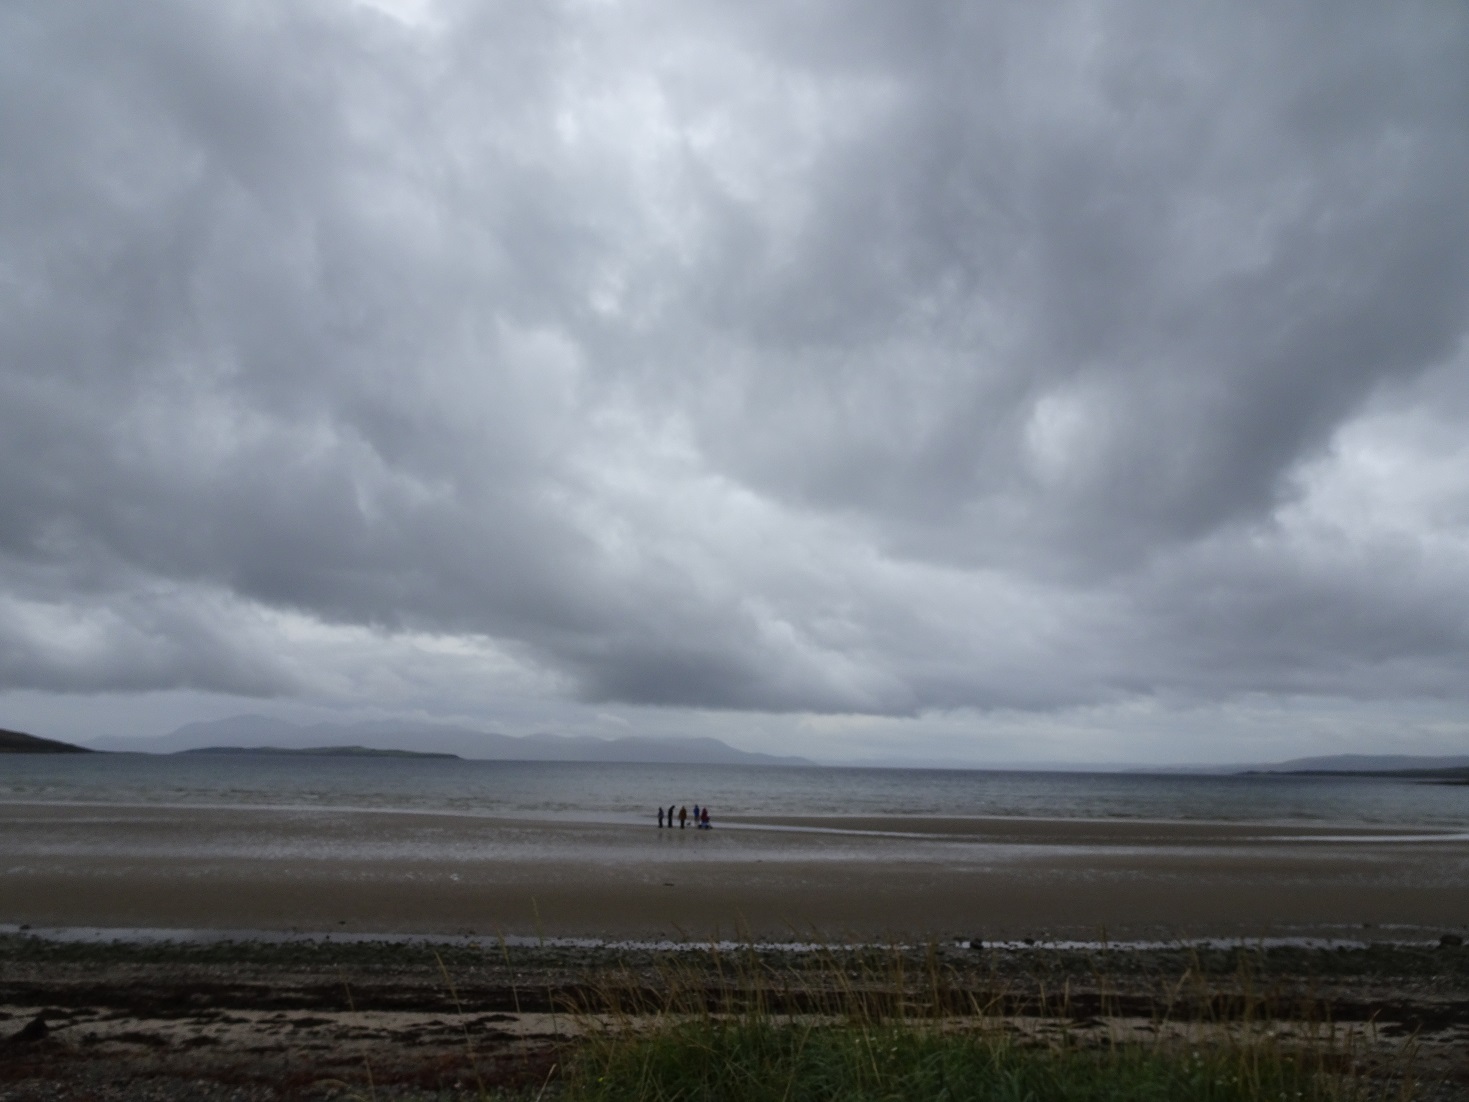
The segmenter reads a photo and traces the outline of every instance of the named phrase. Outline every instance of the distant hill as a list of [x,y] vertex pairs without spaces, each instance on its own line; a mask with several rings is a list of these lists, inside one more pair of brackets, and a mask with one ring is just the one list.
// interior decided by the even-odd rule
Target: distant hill
[[379,749],[350,745],[301,748],[288,748],[269,746],[246,747],[224,746],[203,747],[179,751],[175,753],[195,755],[267,755],[396,758],[422,758],[459,760],[459,755],[450,753],[413,751],[400,749]]
[[9,730],[0,729],[0,753],[55,754],[88,753],[94,752],[89,748]]
[[1347,754],[1293,759],[1278,763],[1242,768],[1242,771],[1274,773],[1367,773],[1386,774],[1469,769],[1469,755],[1445,756],[1383,755]]
[[306,750],[350,746],[380,750],[407,750],[489,760],[717,764],[808,766],[809,759],[745,752],[713,738],[656,738],[637,736],[609,739],[541,734],[518,737],[448,725],[393,721],[300,725],[260,715],[243,715],[215,721],[191,723],[163,736],[142,739],[100,738],[90,744],[99,749],[156,753],[171,753],[209,748],[271,747],[280,750]]

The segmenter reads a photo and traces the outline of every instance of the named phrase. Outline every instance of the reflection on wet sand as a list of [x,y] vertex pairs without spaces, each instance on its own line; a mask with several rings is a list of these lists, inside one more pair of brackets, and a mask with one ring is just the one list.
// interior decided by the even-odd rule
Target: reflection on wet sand
[[1469,843],[1456,834],[1268,824],[905,818],[727,820],[713,832],[661,832],[652,826],[393,813],[0,804],[0,922],[46,925],[424,933],[498,932],[508,934],[658,939],[723,935],[940,938],[1241,936],[1361,936],[1364,928],[1457,926],[1469,888]]

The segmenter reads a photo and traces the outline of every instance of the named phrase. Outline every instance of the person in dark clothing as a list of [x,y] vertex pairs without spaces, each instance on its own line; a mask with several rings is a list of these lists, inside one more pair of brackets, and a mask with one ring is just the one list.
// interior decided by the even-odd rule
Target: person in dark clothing
[[680,829],[684,829],[686,825],[687,814],[687,807],[685,806],[680,807],[678,816]]
[[666,821],[667,827],[671,829],[673,827],[674,815],[674,805],[669,805],[667,810]]
[[700,823],[700,808],[698,804],[695,804],[693,808],[692,815],[693,820],[696,826]]
[[707,806],[702,811],[702,817],[699,824],[700,828],[706,830],[711,829],[709,813]]
[[664,809],[660,806],[657,813],[657,824],[660,829],[664,827]]

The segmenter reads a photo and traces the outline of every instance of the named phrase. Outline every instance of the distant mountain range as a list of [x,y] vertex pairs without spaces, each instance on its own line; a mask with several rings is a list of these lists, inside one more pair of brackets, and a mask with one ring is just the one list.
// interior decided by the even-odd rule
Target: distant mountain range
[[271,746],[240,747],[232,746],[205,747],[177,752],[181,754],[206,756],[217,755],[272,755],[322,757],[377,758],[417,758],[462,760],[459,755],[450,753],[426,752],[397,749],[378,749],[353,745],[301,748],[286,748]]
[[[80,746],[0,729],[0,753],[76,753],[94,750],[165,754],[182,752],[241,753],[309,753],[348,756],[448,756],[488,760],[812,766],[807,758],[745,752],[714,738],[658,738],[635,736],[608,739],[542,733],[519,737],[442,724],[384,721],[303,725],[259,715],[242,715],[220,720],[190,723],[162,736],[138,738],[100,737]],[[1072,766],[1089,770],[1208,774],[1279,773],[1392,774],[1469,773],[1469,754],[1432,756],[1341,754],[1298,758],[1272,763],[1201,766]]]
[[518,737],[447,725],[389,721],[300,725],[260,715],[243,715],[225,719],[187,724],[164,736],[133,739],[102,737],[88,744],[98,750],[167,753],[213,749],[317,750],[355,747],[361,750],[403,750],[489,760],[722,764],[812,765],[808,759],[740,751],[714,738],[656,738],[636,736],[611,739],[543,734]]

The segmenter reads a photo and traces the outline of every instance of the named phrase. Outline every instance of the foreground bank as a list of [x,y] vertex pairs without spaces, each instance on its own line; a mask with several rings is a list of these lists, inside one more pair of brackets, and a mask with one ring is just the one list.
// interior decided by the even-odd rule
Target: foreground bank
[[[1469,951],[1453,942],[1325,948],[1180,945],[1152,949],[980,948],[965,945],[651,948],[519,945],[496,941],[342,943],[322,938],[267,942],[67,942],[12,933],[0,941],[0,1095],[11,1101],[134,1098],[262,1099],[478,1097],[504,1091],[515,1097],[579,1097],[570,1083],[592,1059],[610,1083],[624,1062],[675,1061],[660,1073],[680,1077],[679,1051],[712,1053],[741,1066],[790,1070],[843,1035],[853,1044],[884,1044],[871,1066],[874,1086],[911,1056],[930,1069],[953,1057],[969,1068],[986,1052],[1004,1061],[1026,1052],[1121,1062],[1161,1058],[1173,1071],[1141,1068],[1138,1075],[1175,1074],[1202,1060],[1224,1077],[1248,1065],[1269,1074],[1306,1075],[1329,1099],[1338,1085],[1368,1097],[1460,1098],[1469,1092]],[[935,1037],[963,1037],[968,1055],[937,1054]],[[821,1071],[866,1076],[868,1063]]]

